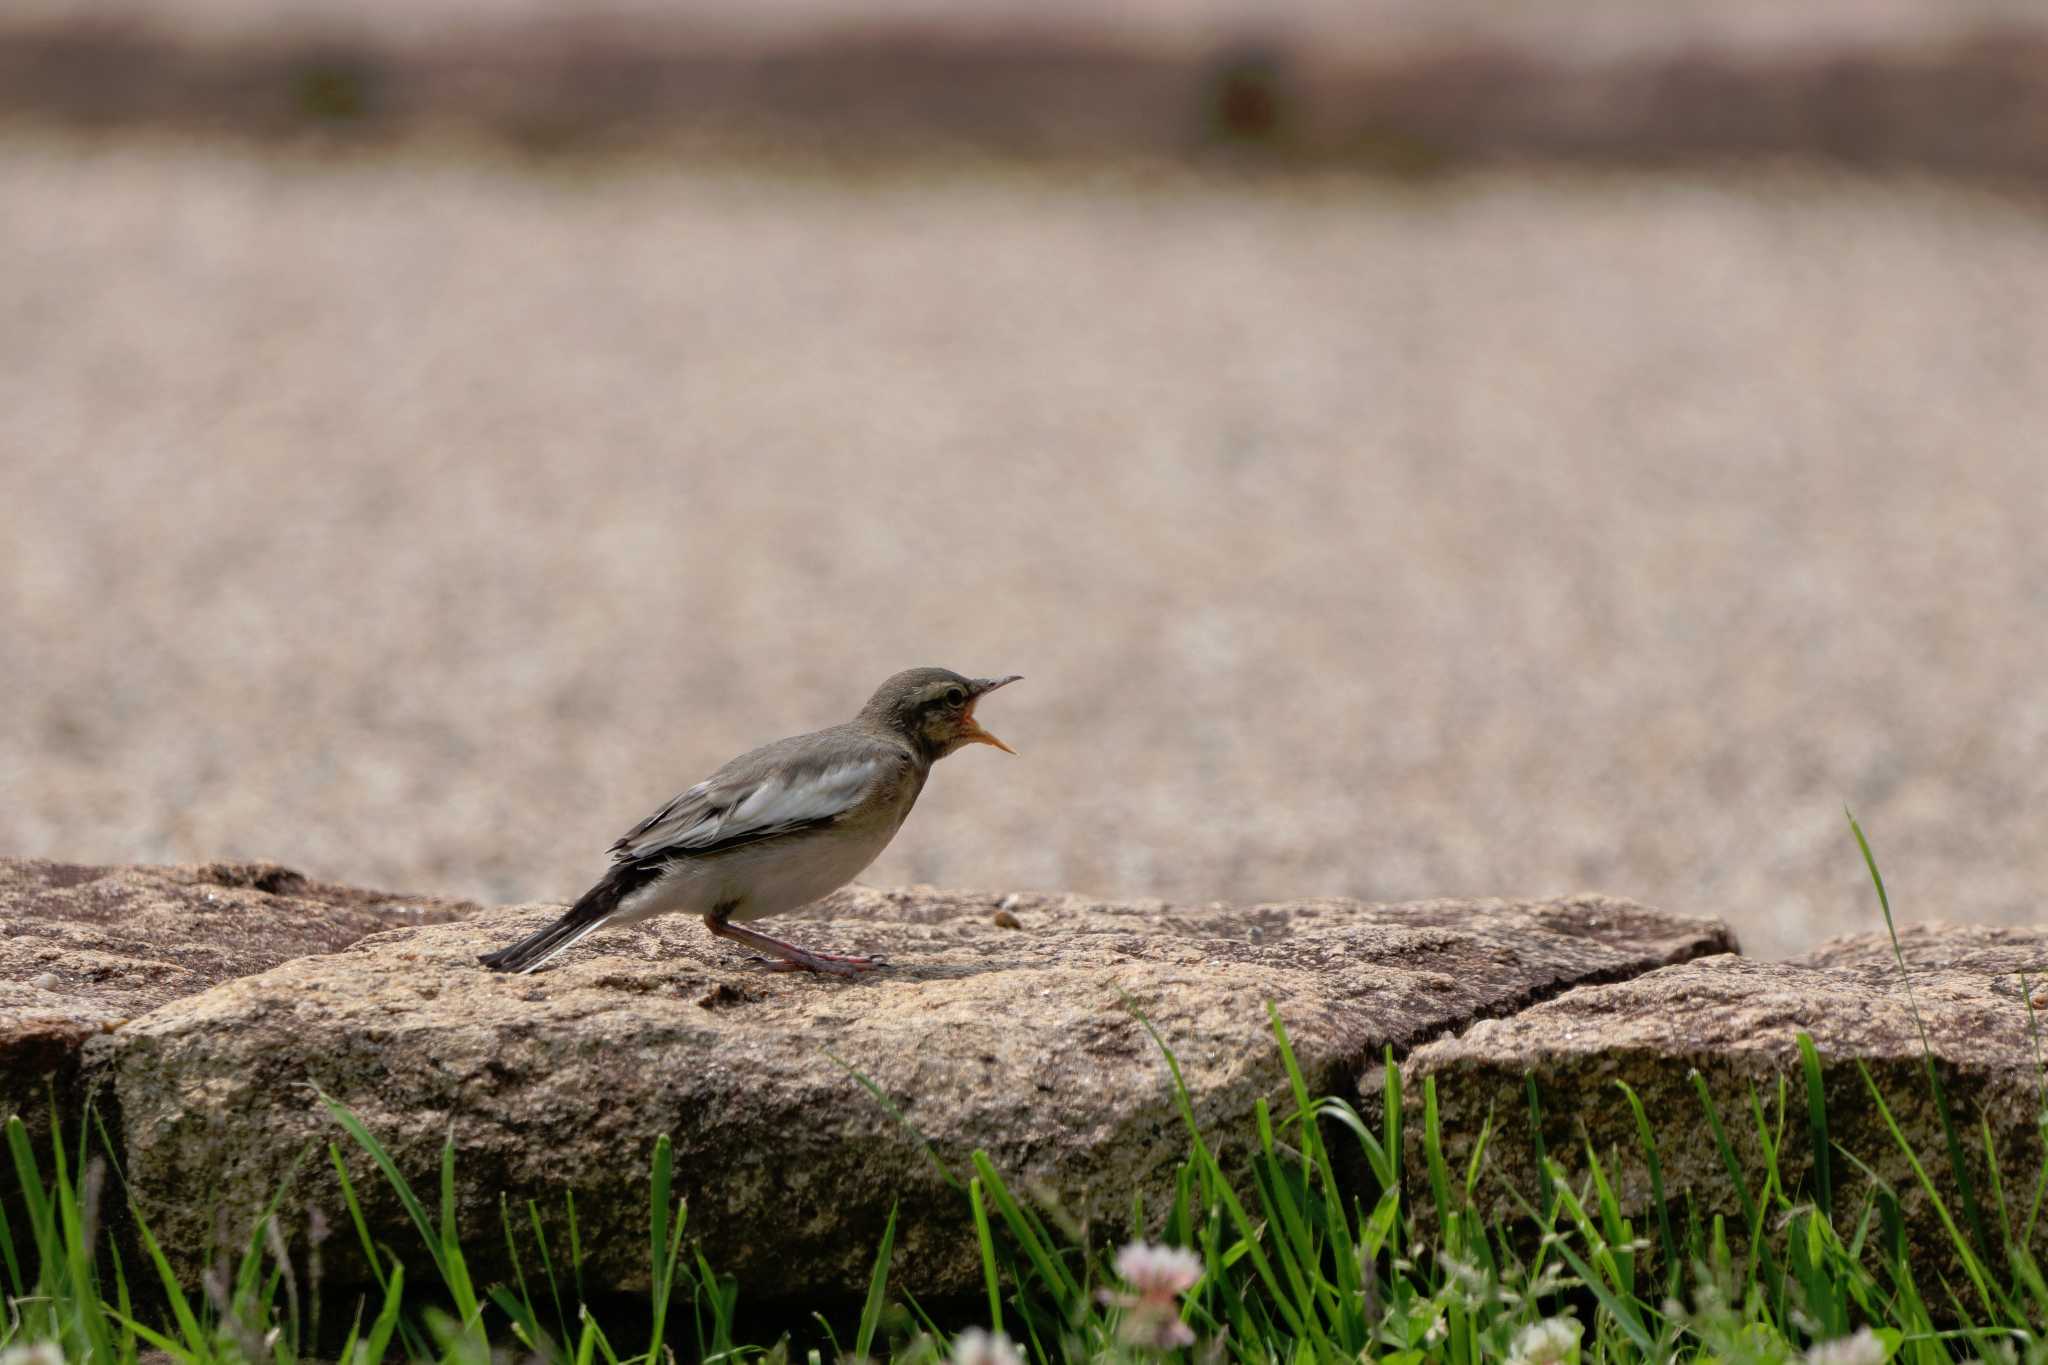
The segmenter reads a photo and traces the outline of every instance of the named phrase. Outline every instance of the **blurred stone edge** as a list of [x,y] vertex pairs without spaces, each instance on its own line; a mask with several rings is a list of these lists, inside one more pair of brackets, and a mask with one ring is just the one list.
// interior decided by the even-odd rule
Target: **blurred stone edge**
[[1388,18],[1323,29],[1248,18],[1243,28],[1172,32],[1048,19],[1022,11],[981,13],[973,25],[899,16],[773,35],[716,29],[706,16],[424,23],[403,38],[378,32],[373,16],[352,32],[288,29],[202,38],[117,12],[0,21],[0,122],[111,130],[142,127],[263,139],[320,130],[376,142],[424,132],[476,133],[532,152],[713,141],[882,154],[942,149],[1042,155],[1181,156],[1235,149],[1262,163],[1348,166],[1414,176],[1500,158],[1634,165],[1717,158],[1779,158],[2021,181],[2048,173],[2048,26],[1992,14],[1822,41],[1739,43],[1681,27],[1677,40],[1590,56],[1558,40],[1541,45],[1481,28],[1421,35]]

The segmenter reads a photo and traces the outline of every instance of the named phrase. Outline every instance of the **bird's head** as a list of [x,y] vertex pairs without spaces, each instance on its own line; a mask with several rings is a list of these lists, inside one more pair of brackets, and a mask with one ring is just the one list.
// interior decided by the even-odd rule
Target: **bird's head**
[[905,670],[884,681],[864,708],[862,717],[895,731],[934,761],[969,743],[985,743],[1012,753],[1016,752],[979,725],[974,715],[977,703],[989,693],[1020,679],[1016,676],[972,679],[942,668],[928,667]]

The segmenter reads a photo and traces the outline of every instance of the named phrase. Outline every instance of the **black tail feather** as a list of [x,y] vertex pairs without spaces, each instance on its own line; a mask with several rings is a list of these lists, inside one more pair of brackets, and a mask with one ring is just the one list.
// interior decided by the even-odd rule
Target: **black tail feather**
[[480,955],[478,961],[491,970],[521,973],[531,971],[599,927],[616,914],[624,897],[650,880],[654,870],[630,864],[617,865],[559,918],[540,930],[496,952]]

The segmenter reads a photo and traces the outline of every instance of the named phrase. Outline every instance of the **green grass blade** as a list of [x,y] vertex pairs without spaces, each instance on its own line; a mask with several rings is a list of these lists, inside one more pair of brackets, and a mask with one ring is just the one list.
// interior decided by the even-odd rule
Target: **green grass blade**
[[1664,1189],[1663,1175],[1658,1145],[1639,1097],[1628,1083],[1618,1079],[1614,1082],[1623,1094],[1631,1110],[1647,1169],[1652,1202],[1657,1214],[1661,1247],[1664,1254],[1667,1292],[1674,1290],[1686,1264],[1686,1258],[1681,1255],[1674,1232]]
[[54,1205],[49,1198],[23,1120],[16,1114],[7,1120],[5,1131],[17,1179],[17,1188],[25,1207],[33,1248],[42,1264],[48,1268],[61,1253],[58,1248]]
[[[579,1221],[577,1217],[574,1190],[569,1190],[564,1193],[564,1203],[570,1246],[570,1267],[580,1314],[584,1313],[584,1306],[589,1302],[583,1279],[584,1256],[582,1252]],[[598,1337],[602,1340],[602,1332],[598,1330]]]
[[671,1139],[666,1133],[657,1138],[651,1164],[649,1204],[650,1214],[650,1260],[654,1284],[664,1279],[673,1155]]
[[524,1298],[505,1285],[493,1285],[487,1291],[487,1296],[510,1321],[514,1337],[529,1348],[543,1361],[556,1361],[560,1359],[559,1351],[545,1333],[533,1311],[530,1300]]
[[915,1127],[888,1094],[874,1081],[847,1061],[826,1049],[823,1055],[848,1073],[914,1141],[925,1158],[955,1192],[964,1192],[964,1184],[948,1164],[940,1158],[930,1142],[920,1130]]
[[984,1189],[1042,1281],[1053,1291],[1064,1309],[1079,1297],[1080,1289],[1067,1268],[1042,1240],[1038,1227],[1024,1215],[984,1151],[978,1149],[971,1155],[971,1161]]
[[1490,1145],[1494,1117],[1491,1104],[1482,1121],[1481,1129],[1474,1142],[1473,1149],[1468,1161],[1463,1184],[1463,1203],[1469,1205],[1474,1201],[1480,1177],[1484,1168],[1484,1160]]
[[672,1185],[673,1150],[670,1135],[662,1134],[657,1137],[651,1165],[649,1194],[651,1315],[648,1360],[657,1361],[665,1339],[667,1312],[674,1281],[677,1255],[686,1209],[678,1205],[671,1239],[670,1200]]
[[872,1359],[872,1347],[886,1303],[886,1290],[898,1209],[893,1205],[885,1225],[856,1335],[855,1353],[862,1360]]
[[1634,1293],[1633,1254],[1626,1248],[1630,1240],[1628,1225],[1621,1215],[1617,1199],[1590,1136],[1585,1139],[1586,1156],[1599,1216],[1600,1239],[1605,1243],[1602,1253],[1605,1263],[1611,1270],[1613,1283],[1632,1298]]
[[[1757,1196],[1757,1208],[1766,1216],[1775,1207],[1774,1200],[1783,1185],[1779,1156],[1782,1149],[1787,1104],[1785,1080],[1781,1075],[1778,1079],[1777,1109],[1778,1121],[1774,1131],[1758,1098],[1754,1081],[1747,1086],[1747,1098],[1762,1160],[1764,1180]],[[1778,1273],[1766,1226],[1761,1223],[1753,1230],[1752,1261],[1761,1261],[1766,1273],[1766,1283],[1762,1286],[1769,1296],[1772,1322],[1784,1323],[1787,1319],[1788,1280]]]
[[1547,1221],[1555,1207],[1556,1195],[1551,1164],[1548,1159],[1545,1145],[1542,1108],[1534,1073],[1528,1071],[1524,1076],[1527,1107],[1530,1113],[1530,1127],[1532,1150],[1538,1172],[1539,1190],[1539,1215]]
[[344,1206],[348,1213],[366,1262],[380,1289],[385,1285],[386,1277],[381,1258],[369,1231],[361,1206],[338,1145],[330,1142],[328,1148],[331,1164],[336,1174],[342,1194]]
[[1805,1083],[1809,1141],[1811,1147],[1816,1201],[1823,1212],[1832,1218],[1834,1205],[1830,1144],[1821,1062],[1814,1041],[1809,1033],[1801,1031],[1796,1036]]
[[1255,1102],[1254,1117],[1263,1161],[1254,1165],[1254,1180],[1269,1228],[1277,1227],[1280,1234],[1275,1240],[1276,1254],[1304,1320],[1317,1312],[1315,1280],[1317,1259],[1303,1209],[1290,1186],[1275,1141],[1267,1101],[1262,1097]]
[[1444,1250],[1454,1256],[1461,1256],[1463,1249],[1459,1242],[1460,1219],[1458,1206],[1453,1204],[1448,1166],[1442,1149],[1440,1114],[1435,1076],[1424,1079],[1423,1145],[1429,1185],[1439,1224],[1439,1236],[1444,1240]]
[[811,1316],[829,1347],[834,1361],[845,1360],[851,1365],[852,1361],[865,1358],[851,1356],[841,1347],[832,1324],[821,1312],[813,1311]]
[[[132,1338],[139,1338],[153,1349],[174,1361],[191,1360],[178,1340],[163,1334],[132,1318],[116,1314],[124,1330]],[[122,1361],[132,1361],[135,1354],[131,1351],[116,1358]]]
[[0,1265],[4,1265],[6,1276],[6,1297],[13,1300],[19,1300],[29,1296],[29,1287],[25,1281],[15,1247],[13,1229],[6,1211],[7,1201],[0,1198]]
[[1408,1215],[1412,1202],[1405,1187],[1405,1174],[1403,1125],[1405,1121],[1402,1074],[1390,1047],[1383,1048],[1382,1065],[1382,1137],[1380,1143],[1388,1168],[1383,1187],[1399,1190],[1401,1214],[1394,1222],[1394,1250],[1397,1256],[1406,1248]]
[[1359,1112],[1343,1099],[1331,1097],[1323,1100],[1319,1106],[1319,1115],[1334,1121],[1351,1132],[1360,1144],[1375,1182],[1382,1189],[1393,1189],[1399,1185],[1399,1173],[1380,1138],[1372,1132]]
[[481,1315],[481,1305],[467,1268],[466,1258],[460,1244],[456,1212],[455,1151],[452,1130],[445,1140],[441,1151],[440,1174],[441,1222],[439,1230],[440,1262],[445,1284],[458,1310],[462,1329],[467,1334],[478,1333]]
[[1690,1069],[1688,1074],[1707,1119],[1712,1140],[1735,1190],[1745,1225],[1753,1230],[1760,1225],[1761,1220],[1742,1166],[1732,1149],[1716,1105],[1703,1075],[1696,1069]]
[[[1656,1357],[1656,1348],[1632,1297],[1616,1292],[1608,1277],[1601,1275],[1572,1249],[1565,1238],[1557,1238],[1553,1245],[1555,1251],[1566,1263],[1616,1324],[1645,1357]],[[1553,1181],[1561,1209],[1577,1224],[1584,1238],[1595,1240],[1591,1223],[1575,1195],[1561,1182]]]
[[1950,1237],[1967,1274],[1975,1287],[1987,1317],[1998,1318],[1998,1311],[1988,1277],[1973,1247],[1954,1220],[1947,1205],[1928,1176],[1918,1155],[1905,1138],[1867,1067],[1859,1061],[1858,1068],[1880,1116]]
[[549,1245],[536,1200],[528,1199],[527,1204],[528,1217],[536,1240],[536,1249],[550,1292],[558,1334],[567,1342],[572,1336],[563,1305]]
[[367,1337],[359,1344],[357,1361],[362,1365],[381,1365],[393,1334],[397,1329],[403,1304],[404,1270],[402,1265],[394,1264],[384,1287],[385,1293],[384,1301]]
[[1845,805],[1845,813],[1877,893],[1889,937],[1921,1045],[1924,1071],[1943,1133],[1948,1161],[1974,1238],[1973,1248],[1982,1254],[1991,1247],[1971,1174],[1963,1158],[1961,1144],[1934,1061],[1933,1052],[1906,966],[1887,890],[1868,840],[1852,812]]
[[1303,1320],[1281,1286],[1268,1257],[1261,1246],[1258,1231],[1216,1161],[1200,1131],[1177,1057],[1135,1003],[1126,998],[1126,1004],[1160,1051],[1168,1067],[1175,1104],[1188,1131],[1195,1156],[1236,1229],[1255,1268],[1273,1298],[1274,1306],[1287,1319],[1290,1330],[1297,1336],[1321,1335],[1313,1323]]
[[985,1205],[981,1178],[977,1175],[969,1181],[969,1196],[989,1305],[989,1329],[993,1334],[1003,1331],[998,1261]]
[[[443,1263],[441,1237],[423,1206],[389,1153],[353,1112],[321,1091],[315,1090],[330,1114],[380,1169],[413,1222],[444,1280],[448,1278],[448,1267]],[[363,1234],[367,1251],[368,1235],[365,1227]]]
[[1979,1134],[1984,1153],[1992,1209],[1996,1216],[1997,1229],[2009,1260],[2013,1258],[2012,1223],[2004,1189],[1995,1139],[1988,1118],[1980,1113],[1979,1122]]
[[[51,1142],[54,1202],[61,1234],[59,1245],[77,1344],[70,1349],[76,1354],[81,1348],[94,1361],[111,1361],[114,1353],[109,1325],[101,1306],[93,1259],[92,1234],[88,1231],[77,1181],[72,1178],[65,1158],[61,1123],[53,1099],[51,1107]],[[80,1175],[88,1184],[95,1183],[88,1170],[80,1169]],[[81,1124],[81,1144],[86,1128]]]
[[1357,1260],[1348,1250],[1353,1240],[1353,1231],[1346,1222],[1345,1207],[1336,1178],[1335,1169],[1319,1126],[1322,1107],[1312,1100],[1308,1085],[1275,1002],[1268,998],[1266,1005],[1270,1024],[1295,1103],[1305,1162],[1313,1167],[1322,1187],[1323,1231],[1329,1245],[1336,1250],[1332,1258],[1337,1272],[1335,1302],[1350,1303],[1356,1300],[1360,1290]]
[[[495,1287],[489,1291],[491,1298],[527,1331],[525,1340],[537,1350],[541,1332],[514,1235],[508,1197],[501,1191],[499,1197],[500,1222],[508,1263],[513,1272],[516,1295],[508,1288]],[[541,1352],[551,1361],[560,1357],[553,1351]]]
[[144,1253],[157,1273],[167,1305],[171,1310],[181,1337],[192,1358],[204,1361],[210,1354],[208,1339],[167,1258],[151,1232],[140,1211],[133,1212],[137,1236],[142,1244]]
[[707,1302],[714,1321],[711,1340],[705,1344],[700,1327],[700,1343],[706,1355],[731,1349],[732,1327],[737,1293],[718,1279],[700,1249],[693,1254],[699,1271],[697,1287],[700,1302]]

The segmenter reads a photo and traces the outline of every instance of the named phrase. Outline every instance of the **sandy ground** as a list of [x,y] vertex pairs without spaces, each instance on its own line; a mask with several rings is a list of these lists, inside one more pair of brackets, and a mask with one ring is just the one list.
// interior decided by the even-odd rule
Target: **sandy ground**
[[1755,175],[1550,178],[1506,171],[1413,188],[1343,178],[1255,182],[1181,172],[916,166],[862,176],[726,163],[533,167],[439,149],[369,159],[14,134],[0,150],[0,850],[101,861],[268,855],[327,878],[504,900],[574,895],[627,824],[743,746],[847,717],[884,674],[915,662],[1027,675],[983,714],[1022,757],[978,749],[946,761],[904,834],[864,880],[1214,899],[1605,891],[1731,919],[1752,950],[1772,955],[1878,919],[1841,808],[1859,809],[1907,919],[2029,920],[2048,867],[2048,459],[2048,222],[2037,206],[1929,185]]

